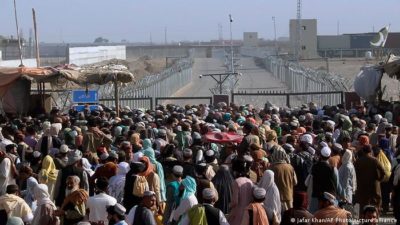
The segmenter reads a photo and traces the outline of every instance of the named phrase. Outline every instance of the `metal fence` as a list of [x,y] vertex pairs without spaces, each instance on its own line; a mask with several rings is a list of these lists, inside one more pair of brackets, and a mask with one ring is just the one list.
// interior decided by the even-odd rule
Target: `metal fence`
[[[304,67],[295,62],[291,62],[283,59],[271,56],[263,58],[255,58],[258,65],[263,67],[275,77],[284,83],[285,83],[289,90],[294,93],[321,92],[329,92],[327,93],[320,96],[317,100],[322,105],[335,105],[341,103],[341,96],[333,93],[329,94],[331,92],[340,92],[349,90],[350,83],[342,77],[322,71],[318,71]],[[297,100],[304,103],[315,101],[312,96],[306,94],[296,96]]]
[[[191,82],[192,76],[192,70],[193,60],[190,58],[184,58],[174,64],[174,65],[158,74],[148,75],[137,81],[126,84],[119,84],[120,102],[120,106],[128,106],[132,108],[139,108],[152,109],[154,106],[153,98],[158,97],[169,97],[182,87]],[[110,83],[100,86],[95,86],[90,89],[98,90],[100,103],[108,107],[115,106],[114,93],[114,83]],[[46,90],[46,93],[51,93],[53,102],[56,105],[64,109],[68,109],[73,104],[71,96],[71,90],[58,90],[54,91],[50,90]]]

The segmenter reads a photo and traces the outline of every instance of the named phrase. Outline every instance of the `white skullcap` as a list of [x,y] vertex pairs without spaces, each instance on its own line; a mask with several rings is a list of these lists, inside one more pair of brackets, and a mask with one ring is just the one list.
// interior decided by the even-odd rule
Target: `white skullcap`
[[332,127],[335,127],[335,122],[331,120],[327,120],[326,122]]
[[311,145],[313,143],[313,139],[311,135],[309,134],[305,134],[301,136],[300,140],[301,142],[305,142]]
[[105,152],[101,154],[100,157],[101,160],[106,160],[109,156],[110,155],[106,152]]
[[215,152],[214,151],[210,149],[211,150],[207,150],[205,154],[207,154],[205,155],[210,157],[215,155]]
[[327,143],[323,141],[319,143],[321,144],[320,145],[323,147],[329,147]]
[[321,155],[324,157],[330,157],[331,153],[331,149],[328,147],[323,147],[321,150]]
[[173,174],[180,175],[184,174],[183,173],[183,167],[178,165],[175,165],[172,170]]
[[215,198],[215,190],[211,188],[205,188],[204,190],[203,188],[202,195],[203,199],[207,200],[211,200],[211,199]]
[[59,152],[62,153],[68,153],[69,151],[69,147],[66,145],[64,144],[60,146]]
[[34,151],[33,154],[34,158],[39,158],[41,156],[41,152],[37,151]]
[[253,194],[254,198],[259,199],[265,198],[266,192],[267,191],[263,188],[255,187],[253,190]]

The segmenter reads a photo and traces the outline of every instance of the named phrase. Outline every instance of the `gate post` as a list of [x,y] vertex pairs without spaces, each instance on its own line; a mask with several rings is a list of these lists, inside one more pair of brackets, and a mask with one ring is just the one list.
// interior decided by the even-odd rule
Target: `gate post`
[[288,92],[286,95],[286,104],[289,109],[290,107],[290,95]]

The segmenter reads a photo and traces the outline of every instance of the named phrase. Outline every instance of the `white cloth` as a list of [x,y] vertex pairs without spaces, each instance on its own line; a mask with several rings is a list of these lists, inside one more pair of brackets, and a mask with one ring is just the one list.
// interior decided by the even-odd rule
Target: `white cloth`
[[36,207],[36,204],[34,196],[34,188],[38,185],[38,181],[33,177],[32,176],[27,179],[27,189],[24,191],[23,192],[24,199],[29,206],[31,207],[32,211],[35,211]]
[[116,175],[111,177],[109,181],[108,192],[110,196],[114,197],[117,201],[117,202],[121,203],[123,199],[125,182],[126,178],[126,174],[128,173],[130,169],[129,164],[125,162],[122,162],[118,164],[118,171]]
[[33,221],[32,219],[31,225],[42,225],[40,224],[40,220],[42,213],[42,208],[44,208],[40,206],[47,204],[49,205],[55,210],[57,209],[55,205],[50,199],[50,194],[48,193],[48,189],[46,185],[44,184],[38,184],[34,189],[34,195],[37,202],[37,208],[35,211]]
[[[229,224],[225,216],[221,210],[219,210],[219,225],[229,225]],[[190,220],[187,214],[185,214],[185,215],[181,220],[180,225],[191,225]],[[207,204],[202,204],[205,205]]]
[[11,184],[15,184],[15,180],[16,179],[12,178],[11,169],[11,160],[8,158],[4,158],[2,162],[0,164],[0,196],[5,194],[6,192],[6,187]]
[[189,197],[182,200],[179,205],[174,212],[173,217],[174,220],[177,221],[178,221],[181,216],[182,216],[190,209],[194,206],[198,204],[198,201],[195,195],[190,195]]
[[109,220],[108,222],[107,216],[108,214],[106,210],[106,207],[115,205],[117,202],[115,198],[104,193],[100,193],[89,198],[86,205],[86,208],[90,210],[89,217],[89,221],[92,222],[97,222],[104,221],[104,225],[108,225]]
[[271,170],[266,170],[263,175],[259,182],[258,186],[265,189],[266,193],[264,203],[263,205],[266,211],[268,218],[272,219],[274,214],[276,215],[279,222],[281,222],[281,203],[279,190],[276,185],[274,181],[274,172]]

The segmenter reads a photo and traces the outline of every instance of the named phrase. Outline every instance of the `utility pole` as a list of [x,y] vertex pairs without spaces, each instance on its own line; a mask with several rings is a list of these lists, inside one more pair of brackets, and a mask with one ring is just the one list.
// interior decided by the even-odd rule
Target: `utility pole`
[[164,36],[165,41],[165,45],[167,45],[167,27],[165,27],[164,31],[164,35],[165,37]]
[[233,46],[232,31],[232,24],[233,20],[231,14],[229,14],[230,28],[230,41],[231,57],[231,72],[233,75],[234,71],[234,57]]
[[300,60],[301,50],[301,15],[301,10],[302,4],[301,0],[297,0],[297,22],[296,37],[295,52],[295,56],[298,62],[299,58]]
[[16,25],[17,34],[18,42],[19,51],[20,63],[20,67],[23,67],[24,66],[23,63],[22,48],[19,28],[18,22],[17,9],[16,0],[14,0],[14,13]]
[[276,30],[276,25],[275,16],[272,17],[272,18],[274,30],[274,40],[275,54],[277,57],[278,53],[277,41]]
[[341,22],[337,21],[337,35],[341,34],[340,33],[340,23]]

